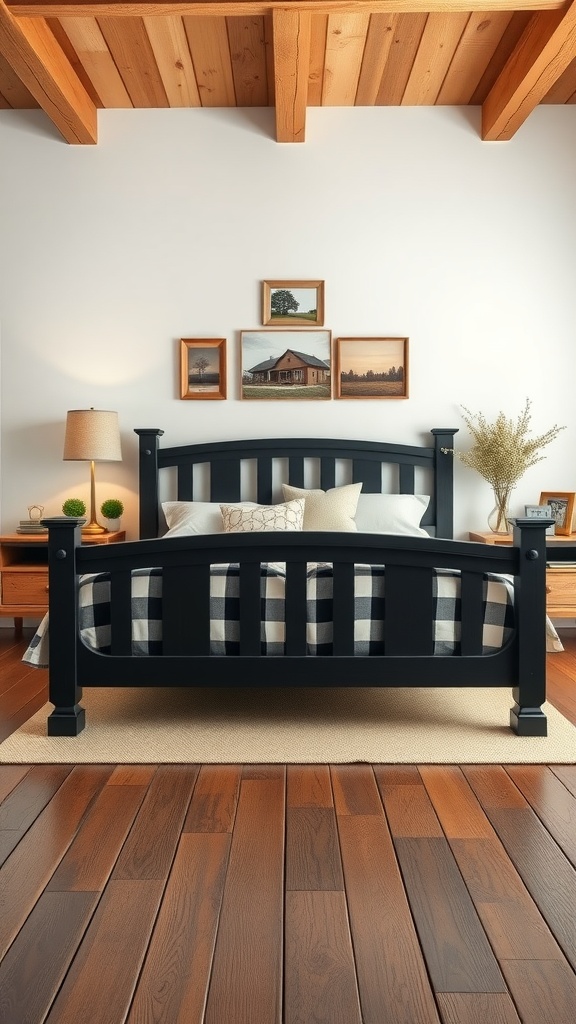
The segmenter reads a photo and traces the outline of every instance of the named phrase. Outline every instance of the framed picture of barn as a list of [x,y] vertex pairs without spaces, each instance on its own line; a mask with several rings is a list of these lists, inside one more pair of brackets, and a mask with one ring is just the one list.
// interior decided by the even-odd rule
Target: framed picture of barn
[[264,281],[262,295],[263,302],[262,323],[266,325],[287,325],[322,326],[324,322],[324,281],[318,280],[297,281],[278,280],[274,281]]
[[241,397],[245,399],[266,400],[325,400],[331,398],[331,331],[314,329],[307,330],[263,329],[241,331]]
[[408,351],[409,339],[401,337],[384,337],[372,338],[366,337],[350,338],[336,338],[335,347],[335,397],[343,399],[408,399]]
[[226,399],[226,340],[222,338],[195,338],[193,339],[180,339],[180,399]]

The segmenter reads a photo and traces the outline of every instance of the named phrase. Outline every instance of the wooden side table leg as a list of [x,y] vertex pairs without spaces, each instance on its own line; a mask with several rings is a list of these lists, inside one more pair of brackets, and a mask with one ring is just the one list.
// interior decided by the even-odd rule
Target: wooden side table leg
[[23,629],[23,617],[14,617],[14,623],[15,639],[22,639]]

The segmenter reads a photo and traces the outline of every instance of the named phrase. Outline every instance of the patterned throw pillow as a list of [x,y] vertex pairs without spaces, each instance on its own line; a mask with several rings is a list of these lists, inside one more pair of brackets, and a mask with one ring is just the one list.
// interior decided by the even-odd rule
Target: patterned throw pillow
[[301,531],[303,528],[305,500],[301,498],[272,506],[256,506],[251,508],[239,505],[224,505],[220,506],[225,533],[279,531]]
[[356,512],[362,483],[356,483],[333,488],[326,491],[319,489],[305,489],[283,484],[283,495],[286,500],[296,499],[301,497],[305,498],[304,531],[315,531],[357,532],[357,527],[354,519]]

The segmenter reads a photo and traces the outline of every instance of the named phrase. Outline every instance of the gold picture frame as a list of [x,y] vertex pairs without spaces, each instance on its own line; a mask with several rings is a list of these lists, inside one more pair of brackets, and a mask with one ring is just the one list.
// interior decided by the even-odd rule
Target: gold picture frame
[[335,340],[335,397],[341,399],[408,399],[409,367],[409,339],[405,337],[343,337]]
[[227,393],[226,374],[226,338],[185,338],[180,340],[180,398],[184,400],[225,400]]
[[262,297],[263,306],[262,313],[262,324],[280,326],[285,325],[324,326],[324,280],[270,280],[263,282]]
[[541,492],[539,502],[540,506],[548,506],[551,518],[555,520],[555,535],[564,536],[570,536],[572,532],[572,525],[576,492],[569,492],[554,491],[550,492]]

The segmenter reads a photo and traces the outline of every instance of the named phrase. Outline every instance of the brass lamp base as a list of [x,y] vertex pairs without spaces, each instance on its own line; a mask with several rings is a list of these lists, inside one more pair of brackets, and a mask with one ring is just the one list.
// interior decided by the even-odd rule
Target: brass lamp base
[[107,529],[95,521],[89,523],[82,527],[81,531],[82,535],[97,535],[107,533]]

